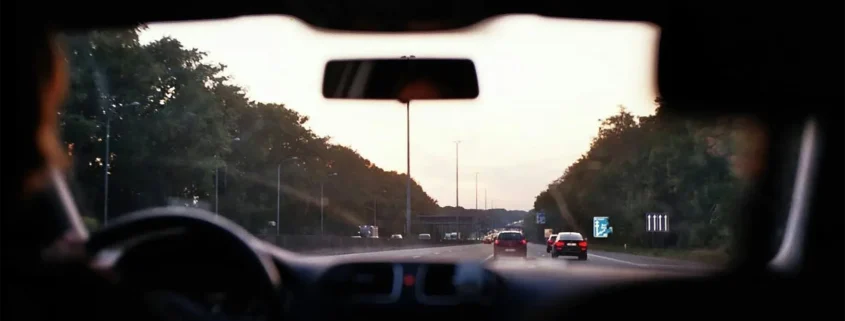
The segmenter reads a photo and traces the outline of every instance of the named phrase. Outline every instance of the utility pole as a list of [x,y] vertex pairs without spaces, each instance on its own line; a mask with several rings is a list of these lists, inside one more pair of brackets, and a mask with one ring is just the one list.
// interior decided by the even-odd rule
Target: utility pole
[[484,194],[484,207],[486,211],[488,209],[487,202],[487,190],[485,187]]

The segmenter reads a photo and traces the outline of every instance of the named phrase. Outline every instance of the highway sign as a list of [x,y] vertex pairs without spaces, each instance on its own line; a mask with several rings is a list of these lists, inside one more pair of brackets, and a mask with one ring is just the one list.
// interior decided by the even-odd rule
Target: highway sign
[[663,213],[646,213],[646,230],[649,232],[669,232],[669,218],[667,214]]
[[546,222],[546,218],[544,213],[540,212],[536,213],[536,224],[545,224]]
[[612,232],[612,227],[609,226],[609,217],[593,217],[593,237],[598,238],[607,238]]

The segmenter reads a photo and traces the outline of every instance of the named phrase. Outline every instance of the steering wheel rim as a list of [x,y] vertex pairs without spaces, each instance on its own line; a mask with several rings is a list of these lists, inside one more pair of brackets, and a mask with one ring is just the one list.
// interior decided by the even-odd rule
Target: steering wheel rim
[[243,255],[249,262],[246,267],[252,275],[258,275],[262,282],[259,291],[263,297],[267,298],[268,320],[278,320],[281,315],[281,303],[280,288],[282,283],[279,271],[270,258],[256,250],[252,244],[259,242],[250,233],[230,220],[201,209],[175,206],[151,208],[129,213],[114,220],[108,225],[92,234],[86,244],[86,249],[91,253],[95,254],[111,246],[127,243],[159,232],[177,229],[192,230],[213,235],[218,242],[223,242],[231,245],[234,250]]

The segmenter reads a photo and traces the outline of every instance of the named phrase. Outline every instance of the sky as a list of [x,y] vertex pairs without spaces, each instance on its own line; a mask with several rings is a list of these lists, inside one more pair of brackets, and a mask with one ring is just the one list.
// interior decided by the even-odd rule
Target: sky
[[533,207],[534,198],[585,152],[598,129],[599,120],[617,112],[620,104],[636,115],[653,114],[656,94],[656,52],[659,30],[652,25],[629,22],[604,22],[546,18],[528,14],[490,19],[470,28],[455,31],[415,35],[336,33],[314,29],[294,18],[283,16],[264,16],[182,23],[153,24],[140,35],[144,43],[167,36],[177,39],[185,46],[207,52],[207,61],[225,64],[234,83],[246,88],[249,98],[262,102],[282,103],[311,119],[306,125],[319,135],[332,137],[332,142],[352,148],[383,169],[406,173],[405,106],[397,101],[327,100],[321,94],[323,69],[327,60],[343,58],[386,58],[412,54],[417,57],[470,58],[475,63],[479,79],[480,97],[470,101],[418,101],[410,103],[411,176],[442,206],[455,206],[456,141],[459,141],[458,178],[459,205],[468,208],[485,208],[485,191],[488,207],[528,210]]

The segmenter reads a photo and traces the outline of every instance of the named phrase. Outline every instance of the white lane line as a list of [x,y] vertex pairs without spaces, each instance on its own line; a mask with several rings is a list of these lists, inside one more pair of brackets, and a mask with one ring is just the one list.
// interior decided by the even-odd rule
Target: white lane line
[[434,252],[434,255],[438,255],[441,253],[439,252]]
[[595,254],[589,254],[589,257],[594,257],[611,261],[641,267],[650,268],[648,267],[656,268],[660,267],[665,268],[702,268],[707,269],[707,267],[700,266],[694,265],[683,265],[661,264],[648,264],[636,263],[618,259],[603,256]]
[[616,259],[599,255],[595,254],[587,254],[590,258],[594,257],[611,261],[641,267],[649,267],[649,265],[636,263],[623,260]]
[[457,245],[453,246],[425,247],[418,248],[380,251],[367,252],[351,253],[330,255],[317,255],[323,257],[356,257],[379,256],[389,256],[410,255],[424,253],[435,249],[454,248],[467,247],[471,247],[474,245]]
[[495,256],[492,254],[490,255],[486,258],[483,260],[481,261],[484,262],[485,262],[492,259]]

